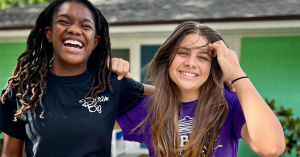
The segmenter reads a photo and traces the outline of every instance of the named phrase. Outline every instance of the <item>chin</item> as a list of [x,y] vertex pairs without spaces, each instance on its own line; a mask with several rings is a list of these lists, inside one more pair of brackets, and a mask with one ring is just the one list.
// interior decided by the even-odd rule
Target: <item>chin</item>
[[179,88],[184,90],[187,91],[192,91],[198,88],[195,88],[195,86],[191,85],[181,85],[183,86],[179,86]]
[[84,58],[80,56],[66,56],[64,59],[66,63],[74,65],[78,64],[82,64],[80,63],[84,62]]

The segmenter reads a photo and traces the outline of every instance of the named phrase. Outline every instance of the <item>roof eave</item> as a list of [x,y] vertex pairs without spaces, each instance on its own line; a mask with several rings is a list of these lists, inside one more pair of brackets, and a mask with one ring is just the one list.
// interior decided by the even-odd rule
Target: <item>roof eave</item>
[[179,20],[161,21],[157,21],[139,22],[125,22],[117,23],[119,22],[110,23],[110,26],[119,26],[138,25],[143,25],[162,24],[170,24],[181,23],[185,21],[197,21],[202,23],[213,22],[241,22],[245,21],[249,22],[254,21],[267,21],[286,20],[300,20],[300,15],[290,15],[288,16],[272,16],[254,17],[249,17],[231,18],[222,18],[216,19],[218,18],[212,19],[189,19]]
[[[144,25],[171,24],[181,23],[185,21],[198,21],[202,23],[213,22],[241,22],[245,21],[249,22],[254,21],[266,21],[285,20],[298,20],[300,19],[300,15],[289,15],[287,16],[271,16],[253,17],[249,17],[229,18],[224,18],[200,19],[188,19],[180,20],[160,21],[153,21],[133,22],[113,22],[108,24],[111,26],[121,26],[140,25]],[[34,27],[34,25],[22,25],[24,26],[8,27],[0,27],[0,30],[14,30],[29,29],[33,29]]]

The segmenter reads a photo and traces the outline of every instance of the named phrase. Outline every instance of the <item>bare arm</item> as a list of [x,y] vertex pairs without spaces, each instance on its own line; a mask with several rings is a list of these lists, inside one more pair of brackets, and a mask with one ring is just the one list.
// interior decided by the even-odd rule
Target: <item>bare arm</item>
[[237,93],[239,99],[245,116],[246,122],[242,128],[241,133],[242,137],[251,148],[258,154],[266,157],[271,156],[269,157],[277,156],[281,155],[285,150],[285,146],[284,135],[282,127],[276,116],[273,112],[261,97],[252,84],[249,79],[243,79],[234,83]]
[[[234,86],[244,114],[246,122],[242,128],[241,133],[242,137],[254,152],[265,157],[271,157],[280,155],[284,152],[285,148],[285,143],[283,129],[279,121],[273,112],[259,94],[249,79],[244,78],[234,82]],[[246,76],[239,64],[238,59],[235,52],[228,49],[225,45],[223,41],[219,41],[209,45],[212,50],[216,50],[214,55],[218,57],[218,61],[226,78],[232,81],[233,80],[239,77]]]
[[155,87],[150,85],[144,84],[143,83],[144,89],[144,90],[143,96],[146,96],[153,95],[155,90]]
[[122,129],[118,123],[116,119],[114,126],[114,129]]
[[22,157],[23,149],[23,145],[24,141],[10,136],[4,133],[4,139],[3,148],[2,157]]

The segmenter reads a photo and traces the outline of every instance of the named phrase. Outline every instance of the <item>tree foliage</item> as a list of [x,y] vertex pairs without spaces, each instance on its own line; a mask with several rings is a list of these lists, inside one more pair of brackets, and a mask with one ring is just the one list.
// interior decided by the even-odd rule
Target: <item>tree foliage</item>
[[6,9],[12,7],[20,7],[25,6],[31,4],[36,4],[47,3],[52,1],[54,0],[0,0],[0,8],[2,9]]

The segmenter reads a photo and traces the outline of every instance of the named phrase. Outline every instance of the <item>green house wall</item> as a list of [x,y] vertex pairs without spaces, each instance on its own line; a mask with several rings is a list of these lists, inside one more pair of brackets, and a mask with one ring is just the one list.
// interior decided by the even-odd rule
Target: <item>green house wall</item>
[[[249,38],[243,38],[241,48],[241,56],[240,63],[243,69],[250,79],[262,97],[270,100],[275,98],[275,106],[283,105],[286,108],[292,108],[295,116],[300,116],[300,46],[300,39],[299,35],[294,37],[271,37]],[[240,140],[239,150],[238,157],[257,157],[248,147],[243,140]],[[282,157],[292,157],[296,156],[295,151],[290,155],[286,153]]]
[[8,78],[12,76],[12,72],[14,69],[17,63],[17,58],[21,53],[25,51],[26,47],[26,43],[0,43],[0,88],[2,89],[6,83]]

